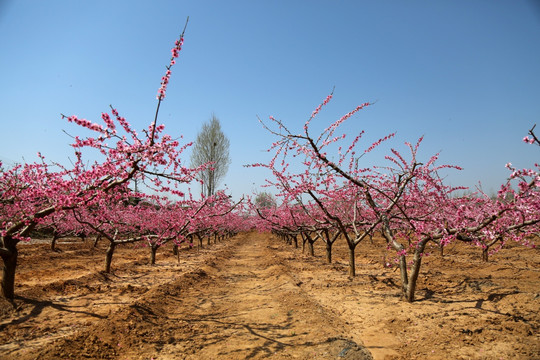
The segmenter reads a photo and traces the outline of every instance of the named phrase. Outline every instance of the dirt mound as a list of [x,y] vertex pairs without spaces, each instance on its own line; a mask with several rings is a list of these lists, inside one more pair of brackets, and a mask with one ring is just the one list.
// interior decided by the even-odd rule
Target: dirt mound
[[[172,344],[176,341],[174,334],[179,328],[189,328],[189,324],[176,321],[167,318],[167,312],[164,305],[178,296],[182,296],[185,290],[195,284],[199,286],[203,285],[203,280],[209,276],[202,270],[198,270],[183,275],[173,282],[159,286],[147,292],[144,297],[110,315],[93,325],[69,337],[57,340],[34,354],[29,355],[28,360],[36,357],[40,359],[79,359],[83,358],[102,359],[114,359],[125,351],[124,349],[136,349],[139,353],[159,351],[166,343]],[[19,359],[26,359],[22,355]]]

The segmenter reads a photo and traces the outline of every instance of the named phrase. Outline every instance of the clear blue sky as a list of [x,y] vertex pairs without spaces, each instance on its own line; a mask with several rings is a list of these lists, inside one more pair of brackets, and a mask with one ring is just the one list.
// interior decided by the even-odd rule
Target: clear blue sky
[[[186,141],[194,140],[202,124],[215,112],[230,143],[231,164],[225,183],[234,197],[257,190],[267,174],[263,169],[245,169],[242,165],[268,160],[267,148],[275,139],[261,127],[256,117],[276,116],[298,132],[311,112],[335,86],[335,98],[319,116],[315,125],[322,128],[365,101],[377,102],[350,120],[344,130],[352,136],[364,128],[370,141],[397,130],[392,146],[403,150],[403,141],[413,141],[425,134],[422,154],[425,159],[440,150],[440,162],[461,165],[465,170],[448,174],[450,184],[472,186],[481,181],[486,191],[496,191],[508,174],[503,165],[531,166],[538,158],[538,150],[521,142],[533,124],[540,123],[540,4],[535,0],[388,1],[118,1],[0,0],[0,159],[7,161],[34,161],[39,150],[51,161],[67,162],[70,139],[62,130],[72,133],[78,131],[60,118],[60,112],[98,121],[111,103],[140,131],[152,121],[156,103],[155,96],[174,41],[189,16],[184,48],[171,80],[159,120],[173,136],[183,135]],[[381,151],[364,160],[376,163],[385,154]],[[189,164],[189,152],[183,158]]]

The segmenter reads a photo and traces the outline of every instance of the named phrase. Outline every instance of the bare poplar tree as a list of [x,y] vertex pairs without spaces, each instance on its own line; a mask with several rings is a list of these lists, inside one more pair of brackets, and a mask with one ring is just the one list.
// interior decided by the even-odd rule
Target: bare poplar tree
[[274,196],[271,194],[267,192],[260,192],[262,193],[258,193],[255,199],[255,205],[257,209],[269,209],[276,208],[277,206],[277,202]]
[[202,182],[202,192],[204,196],[209,196],[214,195],[216,188],[220,181],[226,174],[230,163],[229,150],[229,140],[222,131],[219,120],[213,113],[211,119],[204,124],[194,143],[193,150],[191,157],[191,167],[197,167],[207,163],[211,163],[206,170],[199,173],[199,177]]

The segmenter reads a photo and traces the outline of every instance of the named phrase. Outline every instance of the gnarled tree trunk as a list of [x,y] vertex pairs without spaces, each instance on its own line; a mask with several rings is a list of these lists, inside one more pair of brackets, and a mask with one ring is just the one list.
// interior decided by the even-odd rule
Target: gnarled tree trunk
[[53,232],[53,237],[51,242],[51,246],[50,247],[51,251],[57,251],[56,246],[57,241],[60,236],[60,234],[56,231]]
[[14,291],[16,268],[17,267],[18,251],[16,246],[18,241],[9,236],[7,236],[2,239],[3,241],[5,250],[0,253],[3,261],[2,268],[2,277],[0,282],[1,292],[3,297],[11,301],[14,299]]
[[326,242],[326,260],[328,264],[332,263],[332,247],[333,243],[331,242]]
[[111,241],[106,253],[105,270],[106,273],[110,273],[111,269],[111,264],[114,252],[117,244],[115,242]]
[[157,245],[153,245],[150,247],[151,251],[151,256],[150,261],[151,265],[155,265],[156,259],[156,255],[157,249],[160,247]]

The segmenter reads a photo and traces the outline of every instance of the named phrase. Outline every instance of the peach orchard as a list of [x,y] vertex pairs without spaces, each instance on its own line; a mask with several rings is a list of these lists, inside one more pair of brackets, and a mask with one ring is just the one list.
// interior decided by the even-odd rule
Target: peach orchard
[[[268,149],[273,155],[269,162],[250,165],[268,169],[268,184],[277,194],[279,205],[258,208],[251,200],[235,203],[223,192],[197,200],[181,191],[179,185],[197,181],[197,174],[213,164],[191,169],[182,163],[182,154],[191,144],[181,144],[165,133],[165,125],[158,125],[159,107],[165,97],[170,78],[184,41],[185,28],[173,47],[171,58],[158,90],[155,119],[139,135],[114,107],[101,115],[102,123],[95,123],[73,115],[61,117],[94,135],[84,137],[74,136],[73,148],[75,160],[69,168],[49,161],[42,155],[39,162],[22,164],[0,172],[0,255],[2,259],[1,291],[3,297],[13,301],[15,293],[15,277],[20,243],[29,241],[35,229],[52,229],[55,238],[69,235],[92,236],[107,242],[104,271],[110,272],[115,248],[120,245],[134,244],[149,247],[150,262],[154,263],[157,249],[171,242],[174,249],[183,244],[193,245],[195,238],[201,247],[204,239],[221,239],[249,230],[272,231],[278,238],[297,245],[299,238],[313,254],[313,244],[319,240],[325,243],[327,261],[332,262],[332,247],[336,241],[345,241],[349,250],[349,276],[355,276],[355,249],[360,242],[377,234],[384,238],[389,249],[393,249],[400,272],[401,292],[405,301],[414,302],[416,285],[426,251],[432,247],[442,252],[449,243],[460,241],[478,245],[486,262],[489,254],[501,250],[506,242],[514,241],[533,248],[540,218],[540,179],[538,163],[529,169],[514,169],[510,163],[508,181],[501,186],[496,199],[479,192],[465,196],[455,196],[457,189],[446,185],[439,174],[441,170],[459,170],[458,166],[438,165],[438,153],[427,159],[417,158],[422,139],[405,145],[406,153],[393,149],[385,156],[387,166],[369,166],[370,156],[374,149],[393,140],[394,133],[387,134],[374,143],[363,145],[363,131],[350,141],[340,131],[343,124],[371,103],[363,103],[316,135],[311,134],[311,125],[334,95],[330,95],[313,112],[299,133],[292,132],[283,122],[270,117],[269,123],[260,123],[277,139]],[[142,182],[159,196],[135,192],[129,186],[132,181]],[[524,141],[532,145],[540,145],[532,127]],[[101,154],[101,160],[88,164],[84,156],[96,151]],[[171,196],[184,200],[172,201]]]

